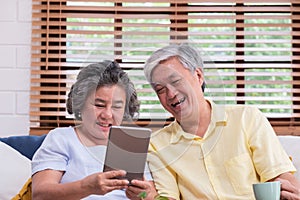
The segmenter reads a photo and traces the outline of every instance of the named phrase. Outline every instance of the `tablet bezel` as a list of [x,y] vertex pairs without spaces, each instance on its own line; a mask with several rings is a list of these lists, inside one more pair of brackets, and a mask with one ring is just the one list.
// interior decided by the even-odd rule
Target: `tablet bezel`
[[147,155],[150,138],[152,130],[148,128],[137,127],[121,126],[111,126],[108,138],[107,147],[104,164],[103,172],[113,170],[122,169],[126,171],[127,173],[125,177],[116,177],[119,178],[126,179],[130,181],[134,179],[142,180],[144,174]]

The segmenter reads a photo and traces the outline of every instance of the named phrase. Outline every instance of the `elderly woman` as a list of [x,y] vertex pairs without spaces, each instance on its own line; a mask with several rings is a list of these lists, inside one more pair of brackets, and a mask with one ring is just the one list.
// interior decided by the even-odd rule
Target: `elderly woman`
[[129,188],[127,180],[114,178],[124,176],[126,172],[122,170],[118,170],[106,172],[102,172],[109,130],[112,125],[120,125],[124,119],[131,119],[134,115],[138,113],[139,105],[136,92],[133,84],[129,79],[128,75],[122,70],[116,62],[104,61],[105,62],[92,64],[82,69],[78,75],[77,79],[68,96],[67,107],[68,112],[74,115],[79,124],[74,127],[61,127],[50,131],[45,140],[34,156],[32,163],[32,185],[33,199],[49,199],[54,200],[96,199],[139,199],[138,194],[145,191],[147,195],[146,199],[154,199],[156,193],[149,170],[145,172],[145,180],[133,180]]

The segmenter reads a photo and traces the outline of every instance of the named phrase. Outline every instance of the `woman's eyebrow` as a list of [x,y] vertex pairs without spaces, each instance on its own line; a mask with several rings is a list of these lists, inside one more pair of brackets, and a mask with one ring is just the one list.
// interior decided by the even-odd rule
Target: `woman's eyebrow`
[[112,102],[115,104],[122,104],[126,101],[121,100],[117,100]]
[[100,98],[95,98],[94,102],[97,103],[105,103],[105,100],[104,100]]
[[[108,102],[100,98],[96,98],[95,101],[95,103],[105,103]],[[118,104],[122,103],[122,104],[126,101],[124,100],[114,100],[113,102],[114,104]]]

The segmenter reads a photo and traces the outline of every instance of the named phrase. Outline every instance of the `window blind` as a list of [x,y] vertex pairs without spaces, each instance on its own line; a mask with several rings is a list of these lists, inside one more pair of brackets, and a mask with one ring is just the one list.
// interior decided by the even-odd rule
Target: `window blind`
[[295,0],[215,0],[206,1],[184,0],[116,0],[107,2],[103,0],[32,0],[32,45],[30,115],[30,134],[42,134],[55,127],[74,125],[74,119],[67,114],[65,107],[67,94],[79,70],[90,63],[97,62],[107,59],[118,61],[131,77],[137,89],[141,106],[139,119],[135,122],[140,125],[158,128],[169,122],[173,118],[162,107],[153,91],[145,79],[143,72],[143,64],[152,52],[159,48],[172,43],[189,43],[200,50],[205,61],[204,70],[207,86],[205,93],[206,97],[220,104],[245,104],[257,106],[269,119],[277,134],[285,134],[300,135],[299,126],[300,112],[300,72],[299,68],[300,36],[300,3]]

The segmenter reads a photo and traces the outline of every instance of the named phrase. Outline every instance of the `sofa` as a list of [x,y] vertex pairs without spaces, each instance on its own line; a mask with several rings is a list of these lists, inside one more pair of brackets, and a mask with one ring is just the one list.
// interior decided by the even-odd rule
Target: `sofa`
[[12,199],[15,195],[19,193],[23,186],[29,179],[31,176],[31,160],[35,151],[37,150],[43,141],[46,135],[42,135],[40,136],[15,136],[0,138],[0,172],[1,176],[0,181],[0,200],[8,200]]
[[300,143],[300,136],[295,136],[287,135],[285,136],[278,136],[280,142],[283,147],[287,153],[290,157],[293,163],[297,170],[298,171],[294,174],[296,178],[300,181]]
[[[31,166],[30,162],[34,153],[39,147],[43,141],[46,136],[44,135],[39,136],[13,136],[4,138],[0,138],[0,158],[1,162],[0,169],[1,176],[0,181],[0,200],[8,200],[18,194],[21,189],[26,182],[30,178],[31,174]],[[300,150],[300,136],[278,136],[279,140],[289,156],[290,156],[296,168],[300,171],[300,158],[299,154]],[[295,175],[298,180],[300,180],[300,172],[296,172]]]

